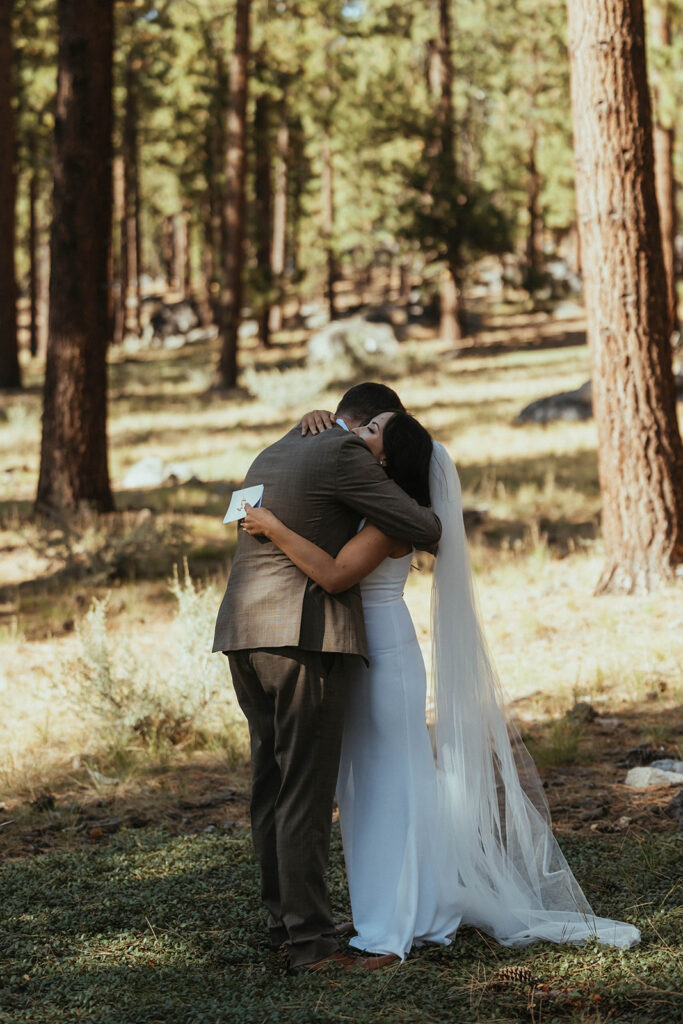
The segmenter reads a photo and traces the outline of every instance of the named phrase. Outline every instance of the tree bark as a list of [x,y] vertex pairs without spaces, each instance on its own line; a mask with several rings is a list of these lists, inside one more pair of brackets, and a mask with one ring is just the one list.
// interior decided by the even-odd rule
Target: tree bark
[[12,2],[6,2],[0,6],[0,141],[0,231],[0,388],[21,388],[21,374],[18,353],[17,314],[17,290],[15,260],[15,218],[16,184],[15,163],[16,155],[14,117],[12,106],[12,53],[11,28]]
[[250,0],[236,0],[234,48],[229,68],[229,96],[227,142],[225,164],[226,194],[223,210],[223,224],[227,244],[224,251],[223,276],[220,304],[221,355],[218,368],[219,382],[223,388],[233,388],[237,385],[238,370],[237,361],[238,333],[242,299],[242,282],[244,254],[246,152],[246,114],[248,78],[250,13]]
[[286,249],[287,203],[289,149],[289,128],[286,95],[282,102],[281,115],[277,136],[277,158],[275,176],[272,239],[271,266],[274,283],[278,290],[278,301],[271,306],[270,315],[269,330],[273,332],[281,330],[283,321],[282,302],[282,294]]
[[577,202],[592,365],[593,401],[598,434],[599,477],[602,496],[605,567],[598,585],[598,592],[644,592],[672,581],[676,565],[683,561],[683,449],[677,421],[667,309],[662,301],[666,286],[654,177],[651,110],[647,79],[642,0],[569,0],[569,27]]
[[105,512],[113,507],[107,463],[106,409],[107,405],[108,263],[111,229],[112,190],[111,175],[113,5],[95,0],[58,0],[58,75],[56,108],[53,216],[51,243],[50,322],[44,392],[41,461],[36,510],[73,509],[86,504]]
[[30,165],[29,196],[29,234],[28,238],[29,262],[29,342],[31,356],[35,358],[38,353],[38,293],[39,289],[38,270],[38,238],[39,232],[37,212],[39,189],[38,173],[36,166],[36,153],[35,140],[32,135],[29,141]]
[[175,240],[173,228],[173,218],[166,216],[162,220],[160,245],[162,266],[163,266],[166,283],[167,288],[172,289],[175,285],[174,281],[175,259],[174,250]]
[[49,239],[45,238],[39,245],[38,254],[38,316],[37,320],[38,334],[38,357],[43,360],[46,356],[49,326],[49,300],[50,278],[50,246]]
[[136,72],[129,58],[126,68],[126,96],[123,135],[124,175],[125,245],[121,248],[126,261],[125,274],[126,290],[124,294],[125,327],[139,336],[141,332],[140,243],[138,129],[138,112]]
[[255,238],[258,287],[262,294],[258,297],[258,313],[259,337],[263,347],[270,347],[270,298],[272,290],[271,243],[271,180],[269,122],[270,98],[265,91],[256,99],[254,119],[255,171]]
[[[431,162],[430,190],[435,197],[440,193],[442,202],[444,191],[450,191],[448,202],[454,202],[453,191],[456,187],[456,169],[454,119],[452,94],[453,88],[453,70],[451,48],[450,0],[438,0],[439,39],[431,48],[429,80],[436,103],[435,117],[436,128],[428,156]],[[451,345],[460,345],[464,337],[460,277],[460,243],[457,224],[448,231],[445,265],[441,275],[440,316],[440,338]]]
[[112,234],[111,277],[112,298],[110,315],[111,327],[110,332],[113,345],[119,345],[123,342],[125,323],[125,308],[128,289],[127,273],[128,269],[126,224],[125,211],[125,176],[123,155],[118,155],[113,158],[113,212],[114,226]]
[[536,130],[532,127],[529,149],[527,191],[527,207],[529,222],[526,243],[526,286],[530,290],[537,286],[539,274],[541,221],[539,209],[539,203],[541,188],[536,158],[537,136]]
[[[667,302],[670,320],[670,330],[672,334],[678,329],[675,271],[675,241],[677,229],[674,164],[675,142],[675,132],[673,124],[667,124],[661,115],[659,97],[659,83],[655,81],[653,85],[654,103],[654,152],[655,182],[662,237],[662,246],[667,286]],[[668,0],[659,0],[650,7],[650,22],[652,42],[663,48],[671,47],[671,18]]]
[[325,293],[328,304],[330,320],[334,320],[337,315],[335,299],[335,282],[337,277],[336,260],[333,245],[334,217],[334,175],[332,159],[330,132],[329,124],[325,123],[323,131],[321,155],[322,159],[322,221],[323,239],[326,256],[326,280]]
[[187,293],[188,265],[188,227],[186,213],[179,213],[172,218],[173,230],[173,278],[174,286],[179,293],[181,298],[185,298]]

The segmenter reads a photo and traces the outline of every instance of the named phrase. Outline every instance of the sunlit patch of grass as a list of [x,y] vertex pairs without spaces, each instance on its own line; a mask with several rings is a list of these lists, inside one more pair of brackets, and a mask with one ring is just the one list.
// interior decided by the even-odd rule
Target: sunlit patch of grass
[[[470,533],[470,547],[487,635],[503,686],[513,699],[541,693],[534,706],[541,720],[555,720],[580,695],[604,708],[612,703],[650,701],[663,710],[675,704],[683,681],[680,604],[669,592],[646,598],[595,598],[592,592],[602,567],[594,422],[513,426],[520,408],[541,396],[578,387],[589,377],[589,353],[579,338],[580,325],[558,326],[547,315],[503,310],[493,317],[484,310],[481,332],[465,356],[453,357],[440,342],[421,330],[402,343],[401,358],[367,375],[388,381],[453,456],[461,475],[465,507],[484,511],[484,521]],[[110,627],[114,636],[126,637],[140,657],[162,658],[173,609],[166,585],[172,562],[164,531],[172,521],[185,530],[182,548],[194,577],[216,582],[218,603],[237,535],[221,522],[231,488],[240,482],[255,455],[291,427],[307,406],[334,409],[343,390],[364,375],[341,362],[317,372],[304,367],[306,333],[299,331],[279,334],[270,352],[259,352],[251,339],[240,347],[244,388],[228,395],[209,390],[217,353],[214,343],[196,343],[176,351],[111,352],[110,467],[121,522],[149,508],[149,531],[157,536],[157,551],[140,566],[141,552],[117,545],[120,572],[96,585],[92,575],[70,578],[36,552],[36,527],[31,518],[40,449],[40,396],[38,367],[29,367],[27,393],[7,396],[7,421],[0,423],[0,671],[8,681],[0,706],[5,722],[21,722],[13,732],[0,719],[0,745],[20,769],[23,748],[37,764],[92,750],[87,729],[59,708],[54,686],[61,660],[93,596],[110,595]],[[198,482],[134,492],[120,490],[125,471],[146,455],[189,464]],[[427,556],[420,556],[422,570],[411,574],[406,593],[425,654],[429,658],[429,599],[431,579]],[[94,527],[86,547],[106,563],[114,538],[102,527]],[[577,344],[555,348],[528,347],[565,330],[576,333]],[[52,707],[46,750],[39,747],[45,706]]]

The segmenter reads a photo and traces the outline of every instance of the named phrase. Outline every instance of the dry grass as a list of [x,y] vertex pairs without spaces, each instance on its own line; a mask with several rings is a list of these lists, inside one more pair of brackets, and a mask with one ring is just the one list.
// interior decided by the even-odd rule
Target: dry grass
[[[179,529],[192,574],[222,590],[235,532],[220,522],[231,486],[240,481],[255,454],[282,434],[306,407],[334,407],[341,391],[356,379],[343,364],[312,373],[302,366],[305,351],[301,334],[282,335],[265,358],[246,342],[243,353],[245,391],[226,396],[209,391],[215,353],[206,346],[114,356],[111,377],[111,471],[119,513],[107,524],[84,531],[76,573],[44,529],[29,518],[39,462],[40,402],[37,371],[29,368],[27,394],[7,396],[0,434],[0,789],[5,795],[37,788],[58,767],[64,768],[85,751],[95,753],[93,723],[76,715],[59,697],[59,675],[77,647],[75,632],[93,597],[110,595],[109,628],[113,641],[124,638],[139,659],[163,657],[173,610],[166,582],[181,550],[168,545],[168,530]],[[456,359],[433,338],[407,340],[398,364],[368,370],[366,376],[384,378],[399,390],[406,404],[450,450],[461,472],[466,506],[486,507],[486,520],[471,536],[473,561],[491,649],[505,687],[522,722],[558,718],[579,696],[591,700],[598,710],[648,703],[664,711],[680,700],[683,666],[683,619],[679,589],[649,597],[593,597],[592,590],[600,572],[599,501],[593,422],[514,427],[511,420],[527,402],[544,395],[578,386],[589,377],[588,352],[580,342],[581,323],[557,324],[544,314],[487,317],[473,347]],[[149,454],[189,463],[199,483],[140,492],[122,492],[121,480],[132,463]],[[111,565],[112,536],[129,537],[138,509],[150,508],[159,544],[142,566],[125,553],[115,573],[95,575],[93,566]],[[427,656],[430,574],[427,565],[411,574],[406,594]]]

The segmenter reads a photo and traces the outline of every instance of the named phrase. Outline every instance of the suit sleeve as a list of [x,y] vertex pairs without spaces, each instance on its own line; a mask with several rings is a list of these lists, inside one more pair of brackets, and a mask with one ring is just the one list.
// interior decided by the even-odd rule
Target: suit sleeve
[[363,442],[354,435],[345,440],[338,453],[336,473],[336,496],[341,503],[352,508],[389,536],[406,541],[421,549],[432,549],[441,536],[441,525],[439,519],[431,510],[420,505],[410,497],[393,481],[388,478]]

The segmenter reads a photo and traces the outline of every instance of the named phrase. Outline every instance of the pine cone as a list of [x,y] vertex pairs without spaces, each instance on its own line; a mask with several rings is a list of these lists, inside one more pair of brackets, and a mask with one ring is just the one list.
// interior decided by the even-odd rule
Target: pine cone
[[498,988],[512,988],[518,990],[527,990],[533,987],[537,982],[537,980],[528,968],[516,965],[510,965],[502,968],[495,972],[490,980],[491,986]]

